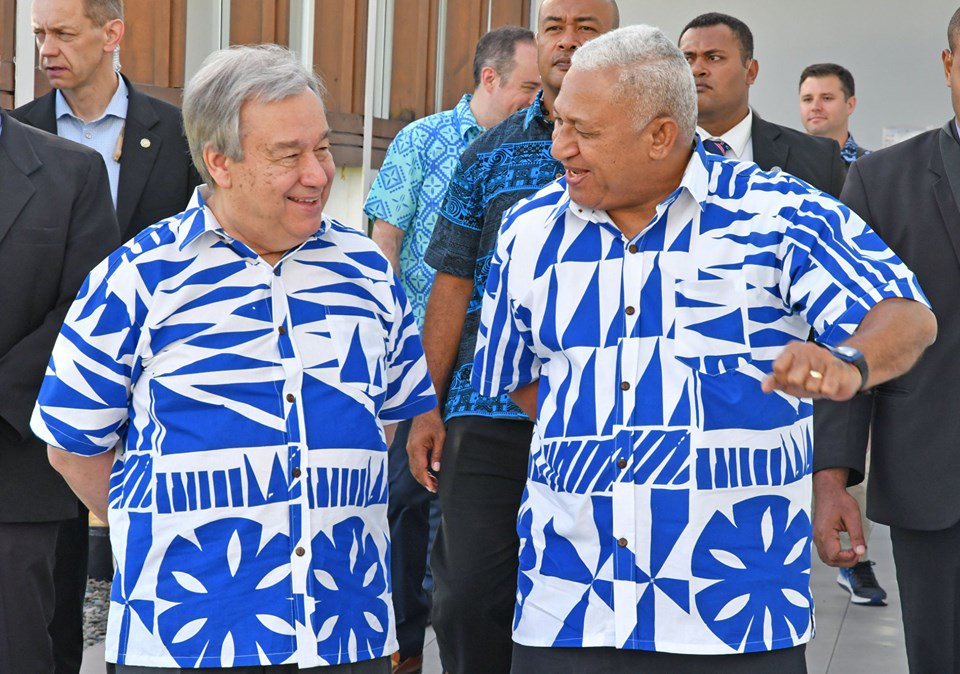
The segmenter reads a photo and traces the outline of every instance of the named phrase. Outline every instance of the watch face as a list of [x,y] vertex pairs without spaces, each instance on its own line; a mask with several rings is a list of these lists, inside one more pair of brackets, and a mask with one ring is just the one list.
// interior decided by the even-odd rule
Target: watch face
[[858,356],[859,352],[855,348],[848,346],[839,346],[835,348],[835,352],[839,355],[850,358],[854,358]]

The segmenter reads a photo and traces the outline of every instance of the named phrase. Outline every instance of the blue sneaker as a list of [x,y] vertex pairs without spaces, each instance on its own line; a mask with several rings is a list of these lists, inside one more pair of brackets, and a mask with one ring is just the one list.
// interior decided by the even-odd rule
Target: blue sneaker
[[850,593],[852,602],[856,604],[875,606],[885,606],[887,594],[878,583],[873,570],[874,562],[868,561],[858,563],[850,568],[841,568],[837,580],[838,585]]

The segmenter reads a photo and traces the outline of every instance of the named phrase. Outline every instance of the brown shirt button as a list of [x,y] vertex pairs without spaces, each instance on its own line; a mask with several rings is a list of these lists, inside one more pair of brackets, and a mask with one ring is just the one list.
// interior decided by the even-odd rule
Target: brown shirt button
[[280,335],[285,335],[287,332],[286,327],[282,325],[278,326],[278,331]]
[[291,403],[295,401],[295,397],[293,393],[288,393],[286,397],[286,400]]
[[626,468],[627,464],[627,460],[623,458],[620,458],[617,462],[617,467],[621,469],[622,469]]
[[634,254],[638,252],[638,247],[634,244],[630,244],[628,248],[628,251],[632,254]]
[[559,179],[559,178],[563,177],[564,173],[562,172],[558,172],[555,174],[555,178]]
[[292,471],[292,476],[295,478],[299,478],[301,475],[301,470],[298,468],[294,468]]
[[635,311],[636,311],[634,307],[632,306],[627,306],[625,309],[625,313],[628,315],[634,315]]
[[630,389],[630,383],[625,381],[621,382],[620,387],[623,391],[626,391]]
[[304,548],[302,547],[297,547],[295,550],[295,554],[300,557],[304,556],[305,552]]
[[625,547],[629,544],[628,543],[627,539],[621,537],[618,541],[618,546],[621,547]]

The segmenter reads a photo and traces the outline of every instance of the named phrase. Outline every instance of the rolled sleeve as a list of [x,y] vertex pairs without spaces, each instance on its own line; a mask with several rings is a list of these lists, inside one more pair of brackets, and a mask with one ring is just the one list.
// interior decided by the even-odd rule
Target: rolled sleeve
[[787,249],[784,268],[784,279],[788,285],[782,289],[786,303],[802,314],[820,341],[833,345],[839,344],[851,336],[870,309],[885,299],[905,298],[929,304],[914,274],[863,220],[838,201],[823,197],[805,200],[798,209],[788,209],[780,214],[790,220],[784,239]]

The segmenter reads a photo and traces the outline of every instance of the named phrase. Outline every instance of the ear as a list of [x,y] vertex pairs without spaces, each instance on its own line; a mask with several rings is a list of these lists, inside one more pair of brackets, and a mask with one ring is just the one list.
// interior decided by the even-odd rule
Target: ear
[[852,94],[847,100],[847,112],[848,116],[854,112],[857,102],[856,96]]
[[124,22],[120,19],[114,19],[106,23],[103,27],[104,36],[105,40],[104,45],[104,51],[112,53],[118,46],[124,34],[125,30]]
[[753,85],[755,82],[758,75],[759,69],[759,62],[755,59],[751,59],[749,64],[747,67],[747,76],[746,81],[748,85]]
[[203,154],[203,159],[206,167],[217,187],[229,189],[232,185],[232,180],[231,169],[233,162],[224,154],[216,150],[215,151],[209,143],[204,147]]
[[493,91],[499,82],[499,74],[490,66],[486,66],[482,68],[480,75],[480,85],[489,93]]
[[952,68],[954,55],[950,49],[943,49],[941,57],[943,64],[945,80],[948,87],[951,87],[950,75]]
[[679,126],[673,118],[665,116],[660,116],[653,119],[642,133],[648,134],[650,142],[649,157],[654,161],[666,159],[673,150],[679,136]]

